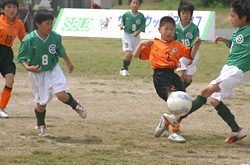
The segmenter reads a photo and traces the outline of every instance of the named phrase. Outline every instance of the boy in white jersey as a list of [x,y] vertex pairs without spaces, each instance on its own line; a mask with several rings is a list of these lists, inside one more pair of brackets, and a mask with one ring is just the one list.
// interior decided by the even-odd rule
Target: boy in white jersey
[[81,118],[87,118],[87,112],[85,108],[81,105],[77,99],[74,99],[70,93],[64,92],[69,89],[66,82],[66,79],[58,63],[60,56],[66,63],[68,68],[68,72],[71,73],[74,68],[69,59],[61,42],[61,36],[52,30],[54,18],[52,14],[46,11],[38,11],[34,18],[34,21],[36,29],[28,35],[23,39],[21,45],[17,59],[17,62],[22,64],[24,68],[28,71],[35,99],[36,104],[35,113],[37,119],[37,123],[35,127],[38,132],[40,136],[44,136],[45,137],[50,136],[46,127],[45,120],[46,106],[53,97],[51,92],[53,92],[60,101],[70,106],[79,114]]
[[215,37],[214,41],[215,43],[222,42],[226,44],[231,49],[229,56],[226,61],[226,63],[223,67],[218,78],[210,82],[211,83],[202,89],[200,95],[198,95],[196,99],[192,101],[192,108],[188,114],[179,118],[173,115],[163,114],[164,118],[172,125],[178,125],[182,119],[186,117],[190,114],[198,109],[204,104],[206,103],[208,97],[211,96],[210,102],[214,106],[217,111],[219,116],[226,122],[231,129],[232,133],[230,137],[224,141],[228,143],[233,143],[247,136],[245,130],[236,123],[234,115],[230,111],[226,105],[224,105],[221,99],[226,99],[234,96],[234,88],[240,85],[241,83],[246,81],[246,72],[250,70],[250,12],[250,4],[248,0],[234,0],[230,11],[231,19],[232,26],[236,29],[231,39],[227,39],[219,36]]
[[[180,42],[185,46],[189,47],[193,47],[194,42],[197,37],[199,37],[199,30],[197,26],[192,22],[191,21],[194,9],[194,5],[188,2],[181,0],[178,9],[178,14],[180,18],[180,22],[176,24],[174,39]],[[198,50],[193,60],[190,60],[185,57],[180,58],[179,62],[179,66],[176,70],[178,71],[179,78],[180,77],[183,84],[184,90],[191,84],[192,80],[192,76],[196,70],[196,65],[198,61],[199,57],[199,53]],[[180,132],[180,125],[179,125],[175,127],[171,126],[172,133],[168,136],[168,140],[173,142],[182,143],[186,142],[186,139],[182,137],[181,133]],[[164,117],[162,117],[155,131],[155,137],[157,137],[161,136],[164,131],[168,130],[169,124],[165,121]]]
[[123,46],[123,50],[125,53],[124,59],[123,62],[123,66],[120,71],[120,75],[124,76],[128,76],[129,75],[128,70],[128,66],[129,66],[132,59],[132,56],[138,44],[140,43],[141,39],[139,34],[142,32],[145,32],[145,26],[146,20],[143,14],[139,12],[138,11],[139,8],[142,2],[142,0],[129,0],[130,8],[131,6],[131,11],[126,12],[122,17],[121,26],[120,25],[120,30],[123,30],[124,28],[124,33],[122,38]]

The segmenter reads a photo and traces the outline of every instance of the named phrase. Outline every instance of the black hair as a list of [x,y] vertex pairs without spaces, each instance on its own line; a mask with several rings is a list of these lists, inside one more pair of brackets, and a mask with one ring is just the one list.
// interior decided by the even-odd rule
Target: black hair
[[172,23],[175,27],[175,21],[172,17],[168,16],[165,16],[161,18],[160,21],[159,27],[161,27],[165,25],[167,23]]
[[[139,0],[139,3],[142,4],[143,2],[143,0]],[[129,5],[132,1],[133,0],[129,0]]]
[[51,12],[50,12],[46,10],[39,10],[41,11],[37,11],[34,17],[34,22],[36,30],[37,28],[37,27],[35,23],[41,24],[43,22],[48,20],[52,20],[53,22],[54,18],[54,17]]
[[249,4],[250,6],[249,0],[234,0],[232,4],[232,8],[235,13],[237,13],[237,14],[240,19],[244,16],[246,16],[247,17],[246,22],[249,23],[250,21],[250,8]]
[[11,4],[13,4],[17,6],[18,9],[19,5],[19,2],[16,0],[2,0],[1,4],[1,8],[4,9],[6,5]]
[[184,1],[186,0],[181,0],[178,8],[178,14],[180,18],[180,12],[183,11],[187,11],[191,12],[191,18],[193,14],[193,12],[195,9],[194,5],[191,3]]

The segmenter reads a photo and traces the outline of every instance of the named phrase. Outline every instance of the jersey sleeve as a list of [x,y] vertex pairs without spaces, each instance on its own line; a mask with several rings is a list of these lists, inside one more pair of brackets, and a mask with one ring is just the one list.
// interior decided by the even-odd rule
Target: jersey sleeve
[[139,28],[139,30],[142,30],[140,31],[145,32],[146,23],[146,19],[142,13],[143,16],[142,21],[140,25],[141,25]]
[[125,27],[125,20],[126,16],[125,15],[127,14],[123,14],[121,22]]
[[149,56],[151,52],[151,46],[148,47],[143,45],[141,49],[141,53],[140,58],[142,60],[149,60]]
[[191,43],[191,47],[193,47],[193,45],[197,37],[199,37],[199,29],[196,25],[195,27],[197,28],[194,29],[192,42]]
[[63,45],[62,44],[62,40],[60,35],[58,33],[58,42],[56,50],[59,57],[62,57],[60,58],[64,57],[65,53],[65,49]]
[[23,23],[21,21],[20,23],[20,29],[18,35],[19,40],[22,41],[22,40],[25,36],[25,28]]
[[17,62],[19,63],[26,62],[30,59],[30,55],[32,54],[31,50],[32,50],[30,42],[30,40],[29,40],[25,38],[24,38],[21,43],[21,44],[17,58]]

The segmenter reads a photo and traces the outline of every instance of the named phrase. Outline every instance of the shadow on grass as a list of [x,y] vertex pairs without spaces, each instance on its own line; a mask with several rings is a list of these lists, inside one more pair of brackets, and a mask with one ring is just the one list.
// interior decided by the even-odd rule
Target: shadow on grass
[[[10,117],[7,119],[36,119],[35,115],[34,117],[28,116],[19,116],[17,117]],[[49,116],[45,118],[47,119],[51,119],[58,120],[59,120],[63,119],[57,116]]]
[[56,143],[65,144],[100,144],[102,143],[102,139],[98,137],[94,136],[87,136],[86,138],[82,139],[71,139],[71,137],[67,136],[63,137],[51,137],[51,140]]

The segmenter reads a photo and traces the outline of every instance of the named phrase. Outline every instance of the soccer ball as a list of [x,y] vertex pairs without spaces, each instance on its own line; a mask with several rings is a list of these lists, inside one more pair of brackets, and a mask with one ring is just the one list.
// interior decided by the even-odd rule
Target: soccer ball
[[170,94],[167,100],[167,107],[170,113],[177,116],[183,116],[187,114],[190,110],[192,105],[191,99],[188,95],[187,93],[181,91],[177,91]]

